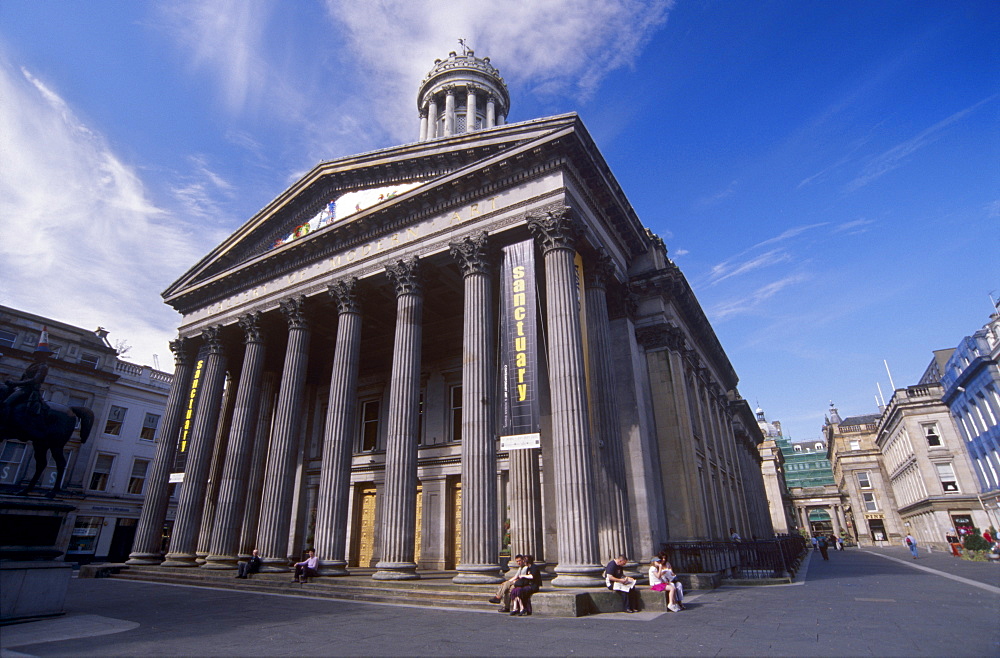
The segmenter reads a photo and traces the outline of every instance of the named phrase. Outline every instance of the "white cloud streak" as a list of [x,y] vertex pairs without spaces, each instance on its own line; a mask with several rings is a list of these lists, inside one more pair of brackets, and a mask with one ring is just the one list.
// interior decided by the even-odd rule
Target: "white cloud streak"
[[[168,356],[167,341],[174,335],[179,316],[163,304],[158,294],[205,249],[172,215],[150,202],[145,187],[134,171],[114,154],[103,137],[83,123],[58,94],[29,71],[16,69],[0,56],[0,150],[5,164],[0,169],[0,299],[9,306],[86,328],[108,327],[113,338],[126,338],[134,347],[131,357],[150,364],[152,355]],[[161,365],[169,367],[171,359],[161,357]]]
[[759,305],[787,287],[809,280],[809,275],[802,273],[796,273],[759,287],[751,293],[738,299],[716,305],[709,313],[713,321],[721,321],[735,316],[754,312]]
[[931,144],[941,137],[947,128],[960,121],[984,105],[998,98],[1000,94],[994,94],[964,109],[957,112],[922,131],[914,137],[899,144],[871,159],[862,170],[861,174],[847,184],[847,191],[854,191],[870,183],[900,166],[911,156],[921,149]]

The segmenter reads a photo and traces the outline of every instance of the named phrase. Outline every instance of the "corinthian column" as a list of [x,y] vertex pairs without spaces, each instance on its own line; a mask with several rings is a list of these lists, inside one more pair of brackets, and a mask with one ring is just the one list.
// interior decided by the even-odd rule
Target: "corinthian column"
[[323,455],[319,489],[320,493],[316,521],[316,547],[321,560],[321,570],[324,575],[347,575],[346,544],[350,491],[351,450],[356,427],[357,387],[359,366],[362,317],[358,295],[358,279],[352,277],[333,282],[327,290],[338,306],[338,324],[330,387],[326,425],[327,433],[323,446]]
[[407,261],[401,260],[387,266],[387,275],[394,286],[397,299],[397,310],[387,432],[385,493],[381,508],[381,560],[376,565],[377,571],[372,578],[378,580],[419,579],[414,561],[417,473],[417,434],[421,353],[423,293],[419,278],[419,267],[417,258]]
[[204,333],[208,346],[208,350],[198,393],[197,408],[190,436],[183,481],[170,549],[162,566],[177,566],[192,567],[197,566],[196,546],[200,530],[212,450],[219,415],[225,375],[225,367],[220,338],[220,327],[208,327]]
[[616,388],[613,376],[609,319],[606,288],[608,281],[614,278],[614,263],[603,251],[595,261],[585,268],[587,321],[589,350],[592,445],[596,472],[598,545],[600,558],[609,560],[621,555],[627,556],[634,565],[631,542],[631,526],[628,501],[627,483],[616,397]]
[[275,403],[277,384],[277,374],[272,372],[264,372],[262,379],[261,390],[259,396],[259,406],[256,416],[251,463],[247,484],[247,494],[240,543],[240,558],[249,558],[256,547],[262,494],[268,449]]
[[259,326],[260,312],[252,312],[240,317],[239,323],[244,332],[245,351],[243,365],[236,395],[235,405],[216,508],[213,531],[204,568],[235,569],[241,529],[248,488],[247,481],[250,462],[254,423],[258,411],[260,384],[263,367],[265,349]]
[[170,348],[175,356],[175,369],[147,489],[133,545],[133,550],[126,563],[134,565],[146,565],[159,564],[162,559],[161,547],[162,533],[169,501],[169,476],[173,466],[185,403],[190,389],[193,366],[190,351],[190,339],[179,338],[170,342]]
[[494,583],[502,581],[499,566],[499,537],[497,531],[497,511],[494,382],[495,370],[493,337],[495,329],[492,312],[492,268],[488,254],[488,240],[485,232],[450,244],[451,254],[459,263],[464,278],[464,327],[463,340],[461,481],[462,485],[461,558],[453,583]]
[[263,564],[262,571],[283,572],[288,570],[288,544],[296,461],[295,457],[307,364],[310,335],[304,313],[305,297],[299,296],[280,302],[280,309],[289,324],[289,335],[273,425],[261,508],[258,541]]
[[560,210],[528,217],[528,227],[543,250],[546,281],[551,403],[554,485],[556,495],[558,544],[558,564],[552,585],[571,587],[594,586],[602,583],[595,530],[595,507],[584,358],[578,304],[578,285],[574,262],[575,244],[581,232],[581,226],[572,220],[568,207]]

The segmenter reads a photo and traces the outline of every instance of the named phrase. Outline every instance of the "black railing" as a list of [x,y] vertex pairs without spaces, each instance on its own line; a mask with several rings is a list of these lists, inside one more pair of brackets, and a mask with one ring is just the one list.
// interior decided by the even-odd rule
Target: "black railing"
[[676,573],[709,573],[722,572],[724,577],[744,579],[758,579],[794,576],[806,547],[805,539],[797,534],[766,540],[740,541],[697,541],[664,543],[662,550]]

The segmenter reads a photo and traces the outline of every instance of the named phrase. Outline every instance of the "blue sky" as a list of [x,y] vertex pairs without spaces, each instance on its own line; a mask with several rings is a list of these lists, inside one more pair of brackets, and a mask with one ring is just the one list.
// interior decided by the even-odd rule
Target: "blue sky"
[[644,223],[664,238],[671,256],[687,275],[741,379],[739,391],[799,441],[816,437],[831,399],[845,416],[875,412],[876,381],[888,397],[887,359],[897,388],[916,383],[935,349],[951,347],[983,325],[1000,290],[1000,4],[993,2],[643,2],[623,0],[518,0],[466,3],[425,0],[342,1],[52,2],[5,0],[0,5],[0,303],[89,328],[101,325],[133,346],[129,359],[170,369],[168,342],[180,321],[158,294],[208,251],[319,161],[416,140],[416,87],[435,59],[458,47],[459,36],[498,66],[510,86],[513,121],[578,111]]

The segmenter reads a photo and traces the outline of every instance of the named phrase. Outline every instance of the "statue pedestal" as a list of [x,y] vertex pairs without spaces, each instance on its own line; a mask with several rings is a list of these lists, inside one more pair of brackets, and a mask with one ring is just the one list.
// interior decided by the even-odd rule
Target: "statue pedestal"
[[75,518],[75,505],[43,498],[0,496],[0,623],[63,614],[66,595],[73,567],[61,560],[68,546]]

